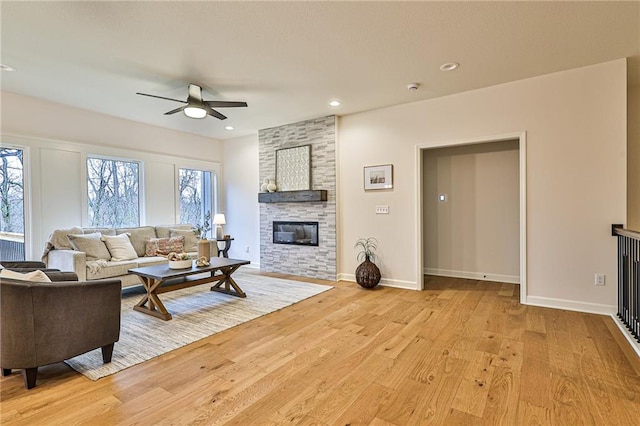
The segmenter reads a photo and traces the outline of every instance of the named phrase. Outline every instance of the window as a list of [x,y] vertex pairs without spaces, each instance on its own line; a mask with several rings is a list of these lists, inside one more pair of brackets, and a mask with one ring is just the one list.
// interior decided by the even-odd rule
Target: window
[[97,227],[132,227],[139,226],[140,220],[140,207],[139,186],[140,166],[139,162],[100,158],[87,158],[88,205],[88,218],[90,226]]
[[24,181],[23,158],[23,150],[14,148],[0,148],[0,260],[25,260],[24,239],[25,222],[24,207]]
[[213,195],[212,172],[206,171],[180,168],[179,171],[179,190],[180,212],[180,223],[189,223],[197,226],[203,224],[207,213],[211,215],[213,200]]

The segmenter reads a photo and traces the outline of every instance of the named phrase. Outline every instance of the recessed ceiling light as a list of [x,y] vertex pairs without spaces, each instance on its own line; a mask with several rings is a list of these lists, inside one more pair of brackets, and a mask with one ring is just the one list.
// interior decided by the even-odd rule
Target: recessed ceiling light
[[16,70],[12,67],[4,64],[0,64],[0,70],[5,71],[14,71]]
[[460,66],[460,64],[455,62],[448,62],[450,63],[445,63],[440,66],[440,70],[443,71],[452,71],[456,69]]
[[234,130],[234,127],[230,125],[226,125],[228,126],[225,126],[225,129],[229,131]]
[[337,107],[341,105],[341,102],[337,100],[333,100],[329,102],[329,105],[332,107]]

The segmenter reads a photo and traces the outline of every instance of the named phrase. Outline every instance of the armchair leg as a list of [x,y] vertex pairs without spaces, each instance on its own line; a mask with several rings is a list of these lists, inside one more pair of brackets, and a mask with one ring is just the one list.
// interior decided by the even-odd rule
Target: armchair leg
[[110,344],[102,347],[101,349],[102,351],[103,363],[107,363],[111,362],[114,346],[114,342]]
[[10,369],[2,368],[2,376],[4,377],[10,375],[12,373],[12,369]]
[[38,367],[33,367],[35,368],[27,368],[23,370],[23,375],[25,386],[26,389],[30,389],[36,386],[36,379],[37,375]]

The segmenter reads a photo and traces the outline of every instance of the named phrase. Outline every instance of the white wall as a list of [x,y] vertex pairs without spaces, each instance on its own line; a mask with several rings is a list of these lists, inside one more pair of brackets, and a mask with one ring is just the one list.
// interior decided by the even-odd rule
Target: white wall
[[[352,247],[358,237],[373,236],[379,239],[380,267],[383,277],[400,286],[420,287],[419,182],[419,146],[430,147],[449,145],[461,140],[484,138],[527,131],[527,302],[609,313],[616,302],[616,244],[609,231],[611,223],[626,223],[626,60],[622,59],[601,64],[538,77],[436,99],[391,107],[342,117],[340,124],[339,152],[340,262],[342,274],[352,274],[357,264]],[[362,166],[387,163],[394,164],[394,189],[390,191],[364,192],[362,186]],[[606,287],[594,287],[594,273],[606,273]],[[375,215],[375,205],[390,205],[390,215]]]
[[143,168],[144,192],[141,223],[151,225],[175,223],[180,220],[176,195],[177,170],[181,167],[209,170],[219,174],[222,157],[222,142],[217,140],[146,125],[36,99],[2,92],[2,130],[0,141],[3,145],[10,145],[24,148],[26,152],[27,186],[26,259],[39,259],[46,240],[53,229],[74,226],[87,226],[86,177],[86,155],[101,155],[142,161]]
[[628,216],[628,221],[625,225],[626,228],[640,232],[640,86],[629,87],[628,94],[628,131],[627,135],[628,139],[628,151],[627,168],[628,178],[627,182],[628,186],[628,208],[627,212]]
[[[423,150],[423,198],[424,272],[429,274],[519,283],[519,140],[514,140]],[[445,202],[438,199],[439,194],[445,194]]]
[[[229,253],[229,257],[250,260],[252,267],[259,268],[260,256],[260,222],[258,198],[261,183],[259,179],[258,148],[258,134],[249,136],[224,141],[224,160],[223,174],[224,198],[223,203],[227,224],[224,228],[226,233],[231,235],[235,239],[232,243]],[[248,246],[249,252],[245,252]]]

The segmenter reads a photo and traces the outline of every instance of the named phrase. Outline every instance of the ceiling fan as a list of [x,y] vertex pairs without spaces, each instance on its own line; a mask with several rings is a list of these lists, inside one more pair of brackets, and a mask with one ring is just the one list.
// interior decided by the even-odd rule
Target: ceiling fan
[[135,94],[187,104],[167,112],[163,115],[171,115],[181,111],[188,117],[200,119],[210,115],[221,120],[228,118],[213,108],[243,107],[247,107],[247,102],[223,101],[206,101],[202,99],[202,87],[191,83],[188,89],[188,96],[186,101],[138,92]]

